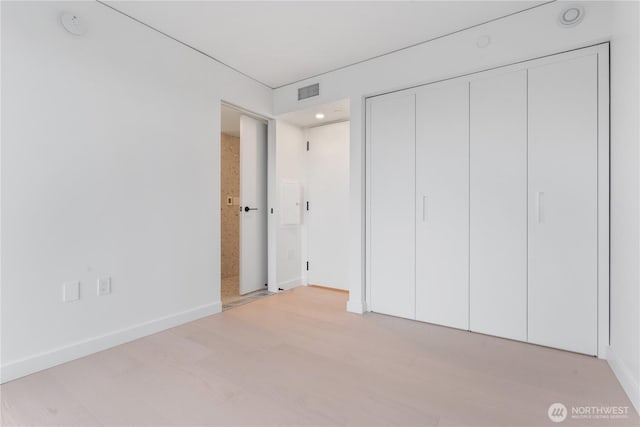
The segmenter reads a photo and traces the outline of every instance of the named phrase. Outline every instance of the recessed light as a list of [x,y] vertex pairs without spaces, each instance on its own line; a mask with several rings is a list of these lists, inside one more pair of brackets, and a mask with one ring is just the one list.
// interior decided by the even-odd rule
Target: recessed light
[[478,48],[483,48],[487,47],[491,43],[491,39],[489,35],[483,35],[477,38],[476,44]]
[[323,117],[325,117],[323,113],[317,113],[315,116],[315,118],[320,120],[323,119],[325,118]]
[[565,27],[572,27],[577,25],[583,20],[585,12],[583,7],[578,5],[570,5],[562,10],[558,18],[558,22],[560,26]]

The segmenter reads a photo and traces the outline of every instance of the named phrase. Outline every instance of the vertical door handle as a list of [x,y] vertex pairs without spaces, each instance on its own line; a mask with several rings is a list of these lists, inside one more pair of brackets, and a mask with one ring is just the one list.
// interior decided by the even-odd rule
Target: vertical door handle
[[426,222],[427,220],[427,197],[425,194],[422,198],[422,222]]
[[544,221],[544,212],[543,208],[544,192],[538,192],[536,193],[537,213],[537,223],[541,225]]

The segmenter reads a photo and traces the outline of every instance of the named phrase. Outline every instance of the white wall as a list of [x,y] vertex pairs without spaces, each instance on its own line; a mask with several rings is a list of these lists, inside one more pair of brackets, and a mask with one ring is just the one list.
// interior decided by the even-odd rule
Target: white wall
[[[364,296],[364,97],[408,87],[611,40],[612,117],[611,128],[611,343],[614,370],[636,407],[640,409],[640,375],[639,358],[640,323],[638,319],[640,300],[638,288],[640,283],[639,186],[638,170],[640,166],[638,127],[638,2],[580,2],[585,8],[586,14],[583,23],[568,30],[557,25],[557,18],[561,9],[570,2],[559,1],[426,43],[275,90],[274,95],[274,114],[280,114],[349,97],[351,102],[350,173],[350,298],[346,309],[355,312],[365,312]],[[297,87],[320,82],[320,97],[297,102]],[[479,35],[489,35],[493,43],[483,50],[475,47]]]
[[275,291],[279,288],[288,289],[305,283],[303,268],[303,222],[299,225],[283,225],[280,220],[281,209],[281,185],[283,181],[296,182],[301,185],[303,201],[306,184],[305,160],[306,146],[303,130],[283,120],[276,120],[276,198],[278,205],[275,209],[277,231],[276,236],[276,258],[277,262],[276,275],[277,286],[270,290]]
[[[95,2],[2,2],[2,260],[2,377],[4,381],[219,310],[220,272],[219,148],[221,99],[268,116],[271,111],[271,90]],[[76,13],[89,28],[82,38],[65,33],[58,21],[62,9]],[[63,282],[80,281],[82,286],[80,302],[61,303]],[[113,294],[96,297],[96,278],[112,276]]]
[[611,38],[611,316],[611,345],[610,364],[640,413],[640,172],[640,85],[640,43],[639,39],[640,19],[640,8],[638,2],[615,2],[613,12],[613,34]]
[[[364,312],[364,208],[364,97],[485,69],[606,41],[610,38],[611,6],[608,2],[585,2],[586,15],[584,21],[573,29],[560,28],[557,24],[557,17],[565,2],[554,2],[531,10],[410,48],[275,90],[274,95],[274,114],[280,114],[349,97],[351,108],[350,151],[350,198],[351,202],[350,251],[350,297],[347,308],[354,312]],[[321,89],[319,98],[297,102],[297,88],[319,81]],[[493,43],[483,50],[476,47],[476,40],[481,35],[489,35]]]

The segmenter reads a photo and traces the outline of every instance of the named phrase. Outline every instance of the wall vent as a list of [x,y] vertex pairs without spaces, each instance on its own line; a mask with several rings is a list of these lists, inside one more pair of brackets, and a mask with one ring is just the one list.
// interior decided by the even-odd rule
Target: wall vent
[[318,83],[307,86],[298,89],[298,101],[306,99],[320,95],[319,94],[319,83]]

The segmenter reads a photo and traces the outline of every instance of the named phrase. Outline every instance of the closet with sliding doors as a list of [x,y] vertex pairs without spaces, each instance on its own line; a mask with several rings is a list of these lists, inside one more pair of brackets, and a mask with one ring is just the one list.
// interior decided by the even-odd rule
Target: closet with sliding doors
[[608,342],[608,211],[609,207],[608,74],[608,44],[603,44],[366,99],[366,191],[367,305],[371,311],[587,354],[602,355]]

